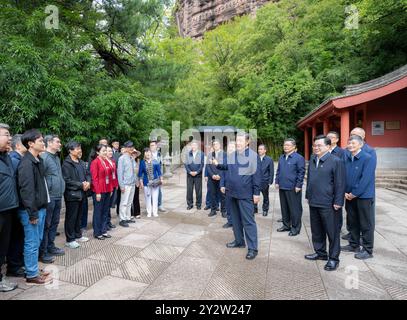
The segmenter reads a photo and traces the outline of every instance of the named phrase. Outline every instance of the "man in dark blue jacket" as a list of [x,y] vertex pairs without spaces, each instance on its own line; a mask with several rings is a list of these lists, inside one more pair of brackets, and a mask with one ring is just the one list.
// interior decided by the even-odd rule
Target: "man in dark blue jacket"
[[223,217],[226,217],[225,196],[220,189],[220,182],[224,171],[218,169],[215,165],[211,164],[211,161],[215,159],[222,164],[224,159],[224,153],[221,149],[221,146],[219,140],[214,140],[212,143],[213,147],[213,151],[208,157],[207,172],[208,170],[208,185],[210,194],[211,202],[211,212],[207,215],[210,217],[216,215],[219,204],[218,199],[221,198],[221,212]]
[[[367,153],[372,157],[372,161],[373,161],[372,165],[376,170],[377,162],[377,155],[375,149],[368,145],[365,141],[366,133],[364,129],[359,127],[355,127],[351,132],[350,135],[356,135],[362,138],[363,142],[362,152],[363,151]],[[341,238],[349,241],[351,237],[350,227],[350,220],[351,220],[347,212],[346,218],[347,222],[346,226],[348,233]],[[375,196],[374,194],[373,201],[372,209],[373,213],[371,214],[375,215]],[[347,150],[345,150],[345,154],[347,154],[350,152]],[[375,172],[373,175],[374,179],[375,177]]]
[[185,166],[187,173],[187,210],[193,209],[193,191],[195,187],[196,199],[196,206],[199,211],[201,209],[202,201],[202,172],[204,168],[204,154],[198,149],[198,145],[196,141],[191,141],[191,150],[187,155]]
[[305,172],[305,158],[296,152],[296,143],[294,139],[289,138],[284,141],[284,155],[280,156],[275,179],[275,185],[279,192],[281,210],[283,226],[276,231],[281,232],[289,231],[289,236],[295,236],[299,234],[301,229],[301,221],[303,209],[302,206],[302,189]]
[[[308,201],[310,209],[310,217],[312,240],[315,253],[304,256],[309,260],[328,260],[324,268],[327,271],[331,271],[336,270],[339,264],[340,246],[340,240],[339,227],[340,217],[338,211],[343,205],[344,201],[345,185],[346,176],[343,161],[329,152],[330,146],[330,139],[323,135],[314,137],[314,153],[309,162],[307,180],[306,198]],[[326,251],[326,240],[327,236],[329,241],[329,256]]]
[[339,147],[337,144],[339,141],[340,136],[339,135],[336,131],[330,131],[327,135],[327,136],[331,141],[330,153],[333,155],[334,155],[343,160],[344,158],[345,150]]
[[[223,174],[220,182],[221,192],[226,195],[225,196],[225,203],[227,215],[226,214],[227,222],[221,227],[225,228],[229,228],[233,226],[233,223],[231,214],[230,197],[229,192],[226,192],[226,176],[227,175]],[[227,148],[227,155],[225,155],[224,159],[224,163],[226,163],[227,162],[227,158],[236,151],[236,142],[234,141],[229,141]]]
[[[24,262],[23,252],[24,250],[24,231],[20,221],[19,220],[17,213],[13,217],[12,222],[10,240],[9,248],[7,256],[7,276],[14,277],[25,277]],[[24,146],[21,141],[21,134],[17,134],[12,136],[11,144],[12,150],[9,154],[13,165],[14,172],[17,176],[17,169],[20,162],[27,150]]]
[[8,154],[11,142],[11,136],[9,132],[9,126],[0,122],[0,292],[6,292],[14,290],[17,286],[16,284],[7,282],[2,276],[1,270],[3,265],[5,262],[9,247],[12,222],[13,216],[16,216],[16,210],[19,204],[14,170],[13,169],[11,160]]
[[217,165],[218,169],[225,170],[225,188],[230,198],[228,202],[231,212],[233,225],[233,229],[235,240],[227,244],[227,248],[244,248],[246,239],[248,246],[248,252],[245,258],[250,260],[255,258],[258,253],[258,247],[257,228],[254,216],[254,204],[258,203],[260,199],[261,176],[259,158],[256,152],[255,152],[248,147],[249,143],[249,134],[238,133],[236,140],[236,149],[237,151],[227,156],[227,164],[219,164],[217,160],[213,160],[213,164]]
[[[375,217],[373,208],[373,204],[375,193],[375,162],[372,156],[366,152],[362,150],[363,145],[363,141],[361,137],[353,134],[349,139],[348,146],[348,152],[345,158],[346,176],[347,174],[345,195],[346,201],[346,209],[349,219],[351,237],[349,241],[349,245],[342,247],[342,251],[356,252],[355,258],[360,259],[365,259],[373,257],[374,232],[375,226]],[[359,253],[360,245],[360,239],[362,239],[362,249]]]
[[[267,150],[265,144],[260,144],[258,147],[258,154],[260,158],[260,169],[262,178],[261,185],[261,192],[263,195],[263,207],[262,205],[263,212],[263,216],[267,216],[269,209],[269,186],[273,183],[274,177],[274,166],[273,159],[266,155]],[[258,213],[258,206],[259,205],[255,204],[255,213]]]

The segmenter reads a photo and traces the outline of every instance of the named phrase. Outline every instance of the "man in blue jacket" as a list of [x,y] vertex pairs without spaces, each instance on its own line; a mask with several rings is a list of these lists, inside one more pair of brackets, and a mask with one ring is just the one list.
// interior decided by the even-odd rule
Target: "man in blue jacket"
[[186,159],[185,168],[187,172],[187,210],[191,210],[193,207],[193,191],[195,187],[196,199],[196,207],[200,211],[202,203],[202,174],[204,167],[204,154],[198,149],[198,145],[196,141],[191,141],[191,150],[187,155]]
[[255,258],[258,253],[258,249],[257,226],[254,217],[254,204],[258,203],[260,199],[261,175],[259,159],[258,154],[249,148],[249,134],[238,133],[236,140],[236,152],[228,155],[226,164],[220,164],[215,158],[212,163],[217,165],[218,169],[225,170],[225,188],[230,197],[229,202],[233,224],[233,229],[235,240],[227,244],[227,248],[244,248],[246,239],[248,246],[248,252],[245,258],[250,260]]
[[[373,157],[363,150],[363,141],[361,137],[357,135],[353,135],[349,137],[348,148],[348,152],[345,158],[345,163],[347,179],[345,196],[346,200],[346,209],[349,219],[351,237],[349,241],[349,245],[342,247],[342,251],[356,252],[355,258],[360,259],[365,259],[373,257],[374,232],[375,226],[375,217],[373,207],[375,192],[375,161]],[[360,247],[360,239],[362,239],[362,250],[359,251]]]
[[215,165],[209,163],[215,158],[219,163],[223,163],[224,157],[224,153],[221,149],[221,146],[219,140],[214,140],[212,143],[214,151],[208,156],[208,162],[207,166],[208,176],[208,185],[210,194],[211,202],[211,212],[207,215],[210,217],[216,215],[219,204],[218,199],[221,199],[221,212],[223,217],[226,218],[225,195],[221,192],[220,187],[220,182],[223,174],[222,170],[217,169]]
[[[229,192],[226,192],[226,176],[227,175],[223,174],[220,182],[221,192],[226,195],[225,196],[226,215],[227,221],[222,227],[225,228],[229,228],[233,226],[233,223],[231,214],[230,197]],[[236,142],[234,141],[229,141],[227,148],[227,155],[225,155],[225,158],[224,163],[228,162],[227,161],[227,157],[232,154],[236,151]]]
[[[351,132],[350,135],[356,135],[362,138],[363,142],[362,152],[363,151],[367,153],[372,157],[372,161],[373,161],[372,165],[376,170],[377,162],[377,155],[375,149],[373,148],[365,142],[366,133],[364,129],[359,127],[355,127]],[[346,219],[347,221],[346,229],[347,227],[348,234],[345,235],[341,238],[349,241],[351,237],[350,228],[351,228],[349,224],[351,219],[350,218],[347,211]],[[373,209],[373,215],[375,215],[374,210],[375,212],[375,190],[374,193],[372,211]],[[346,154],[350,151],[346,150],[345,150],[345,154]],[[372,177],[375,178],[375,172]]]
[[17,288],[16,284],[7,282],[2,276],[1,270],[3,265],[5,262],[9,246],[12,222],[13,216],[17,215],[16,210],[19,204],[16,183],[14,170],[13,169],[11,160],[8,154],[11,141],[11,136],[9,132],[9,126],[0,122],[0,292],[6,292],[11,291]]
[[[314,153],[309,162],[307,181],[306,198],[309,204],[312,240],[315,253],[306,255],[305,258],[309,260],[328,260],[324,268],[327,271],[331,271],[336,270],[339,264],[340,246],[340,240],[339,227],[340,217],[338,211],[344,204],[345,182],[346,178],[343,161],[329,152],[331,140],[322,134],[314,138]],[[327,236],[329,241],[329,255],[326,251],[326,240]]]
[[327,136],[331,141],[330,153],[333,155],[334,155],[343,160],[344,158],[344,156],[345,150],[339,147],[337,144],[339,141],[340,136],[338,135],[340,134],[335,131],[330,131],[327,135]]
[[275,180],[275,185],[279,192],[281,210],[283,226],[276,231],[283,232],[289,231],[289,236],[295,236],[299,234],[301,229],[301,221],[303,209],[302,206],[302,189],[305,172],[305,158],[296,152],[296,141],[290,138],[285,140],[283,145],[284,153],[279,159]]
[[[260,169],[262,178],[261,185],[261,192],[263,195],[263,207],[262,205],[263,212],[263,216],[267,216],[269,209],[269,186],[273,183],[274,177],[274,166],[273,159],[266,155],[267,150],[265,144],[260,144],[258,147],[258,154],[260,158]],[[255,213],[258,213],[258,206],[259,205],[255,204]]]

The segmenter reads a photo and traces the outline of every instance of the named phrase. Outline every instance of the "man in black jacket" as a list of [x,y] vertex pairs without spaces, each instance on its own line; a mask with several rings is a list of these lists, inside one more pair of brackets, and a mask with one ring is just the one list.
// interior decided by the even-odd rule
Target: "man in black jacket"
[[6,292],[14,290],[17,286],[16,284],[6,282],[2,277],[1,268],[5,261],[9,246],[11,231],[12,220],[18,206],[18,198],[15,180],[15,176],[11,160],[7,152],[9,150],[11,143],[11,136],[9,132],[9,126],[0,122],[0,292]]
[[[346,181],[346,175],[343,161],[329,152],[330,144],[330,139],[323,135],[314,138],[314,153],[309,162],[306,195],[310,209],[310,217],[312,240],[315,253],[304,256],[309,260],[328,260],[324,268],[327,271],[331,271],[336,270],[339,264],[340,244],[339,224],[340,222],[340,208],[344,205],[344,200]],[[328,237],[329,243],[329,256],[326,251],[326,237]]]
[[[261,192],[263,195],[263,207],[262,205],[263,212],[263,216],[267,216],[269,209],[269,186],[273,183],[274,177],[274,166],[273,159],[266,155],[267,150],[265,144],[260,144],[258,147],[258,153],[260,160],[260,169],[262,178],[261,183]],[[254,207],[255,209],[255,213],[258,213],[258,206],[256,203]]]
[[78,142],[72,141],[67,144],[69,155],[65,160],[62,166],[62,174],[66,184],[64,196],[66,206],[65,225],[65,230],[67,246],[71,248],[78,248],[79,246],[78,242],[85,242],[89,240],[88,238],[82,235],[81,228],[81,222],[83,205],[83,201],[87,201],[86,191],[88,191],[90,187],[90,183],[91,179],[89,173],[85,170],[85,166],[82,160],[80,160],[82,153],[81,145]]
[[38,266],[39,250],[43,235],[47,206],[50,201],[44,173],[43,160],[38,156],[45,151],[43,138],[42,134],[36,129],[32,129],[25,132],[21,138],[23,145],[29,150],[21,161],[18,168],[18,185],[21,203],[21,207],[18,213],[20,221],[23,225],[25,237],[24,246],[24,260],[26,272],[26,280],[27,284],[42,285],[52,282],[52,279],[49,273],[40,271]]
[[217,169],[215,165],[209,163],[215,158],[219,163],[223,164],[224,154],[225,153],[221,150],[221,146],[219,140],[214,140],[212,143],[214,151],[210,154],[208,156],[207,173],[208,171],[208,186],[210,194],[211,202],[211,211],[208,215],[209,217],[217,215],[218,205],[218,199],[221,198],[221,209],[222,217],[226,218],[225,194],[221,192],[220,187],[220,182],[222,177],[224,173],[222,170]]

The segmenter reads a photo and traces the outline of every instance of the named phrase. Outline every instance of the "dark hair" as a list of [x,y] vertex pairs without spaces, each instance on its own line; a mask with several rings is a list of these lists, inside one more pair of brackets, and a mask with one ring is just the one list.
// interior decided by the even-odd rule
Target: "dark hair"
[[240,136],[244,136],[244,137],[246,141],[250,140],[250,134],[246,132],[242,131],[238,131],[240,132],[237,132],[236,137]]
[[149,142],[149,145],[153,144],[151,143],[157,144],[157,141],[155,140],[153,140]]
[[52,142],[55,138],[59,138],[59,136],[58,135],[50,134],[51,135],[46,135],[44,138],[45,147],[48,147],[49,142]]
[[262,146],[262,148],[263,146],[265,150],[267,150],[267,146],[266,148],[265,144],[259,144],[258,148]]
[[119,142],[120,143],[119,139],[112,139],[111,142],[111,144],[116,143],[114,142]]
[[42,135],[40,131],[36,129],[31,129],[26,131],[25,131],[21,137],[21,141],[24,146],[28,149],[29,149],[29,142],[34,142],[34,144],[36,140],[42,137]]
[[364,141],[359,135],[351,135],[348,140],[351,141],[351,140],[355,140],[359,142],[359,143],[363,145]]
[[296,146],[296,142],[295,139],[291,138],[286,138],[283,143],[288,142],[289,142],[294,146]]
[[329,131],[327,135],[330,134],[331,134],[335,135],[338,140],[339,138],[340,137],[338,132],[334,131]]
[[318,136],[314,137],[313,141],[315,142],[317,140],[323,140],[325,145],[331,146],[329,145],[331,145],[331,141],[327,136],[323,135],[316,135]]
[[149,152],[150,152],[150,149],[148,148],[144,148],[143,151],[144,153]]
[[108,146],[103,144],[99,144],[93,149],[92,150],[91,155],[90,157],[92,161],[96,159],[98,155],[97,153],[101,151],[100,150],[103,148],[105,148]]
[[82,146],[81,145],[79,142],[75,141],[69,141],[66,145],[67,150],[70,151],[75,149]]
[[20,134],[16,134],[12,137],[11,146],[14,151],[16,150],[17,144],[21,144],[22,143],[21,139],[22,135]]

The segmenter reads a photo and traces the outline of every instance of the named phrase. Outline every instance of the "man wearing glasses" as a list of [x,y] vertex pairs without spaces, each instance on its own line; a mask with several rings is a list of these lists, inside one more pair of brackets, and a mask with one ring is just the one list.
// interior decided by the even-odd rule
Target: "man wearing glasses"
[[[336,270],[339,264],[340,244],[340,236],[339,229],[341,209],[344,203],[346,181],[346,176],[343,161],[329,152],[331,143],[330,139],[322,134],[314,138],[313,149],[314,153],[309,162],[307,180],[306,199],[308,200],[310,211],[310,220],[313,246],[315,253],[306,255],[304,259],[313,260],[328,260],[324,268],[327,271],[331,271]],[[328,237],[329,243],[329,255],[326,249],[326,237]]]

